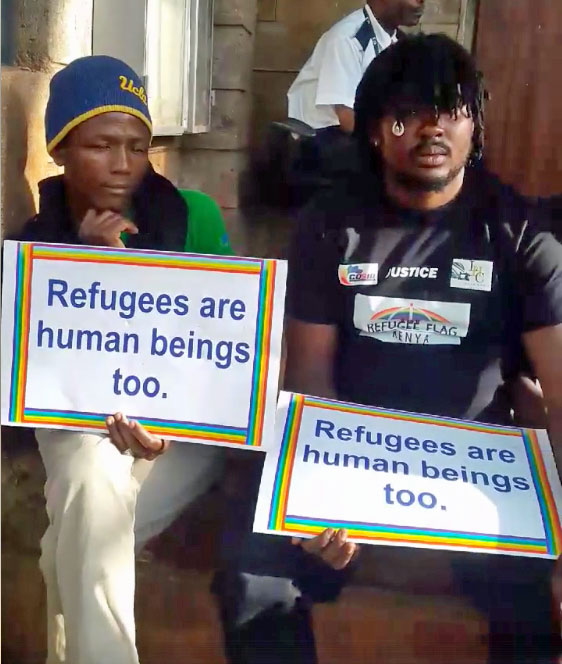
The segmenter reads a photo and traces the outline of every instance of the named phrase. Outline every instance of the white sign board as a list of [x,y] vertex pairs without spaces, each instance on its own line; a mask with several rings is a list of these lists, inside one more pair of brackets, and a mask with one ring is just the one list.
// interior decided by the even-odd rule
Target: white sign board
[[562,533],[560,517],[562,490],[546,432],[490,425],[360,406],[281,392],[276,423],[275,447],[267,453],[254,524],[254,531],[312,538],[327,528],[347,528],[350,540],[374,544],[458,550],[551,558],[557,557],[562,551]]
[[120,411],[137,420],[153,433],[172,439],[265,450],[271,443],[278,383],[286,273],[286,264],[280,261],[133,250],[8,242],[4,246],[2,321],[2,424],[22,426],[104,431],[106,415]]

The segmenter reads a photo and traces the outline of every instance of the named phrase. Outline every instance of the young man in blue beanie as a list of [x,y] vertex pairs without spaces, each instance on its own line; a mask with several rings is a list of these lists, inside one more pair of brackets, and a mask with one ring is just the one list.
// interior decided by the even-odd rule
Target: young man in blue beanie
[[[47,587],[48,621],[48,664],[137,664],[134,613],[135,554],[145,542],[168,526],[185,506],[207,489],[221,468],[221,453],[217,448],[171,443],[152,436],[139,424],[118,413],[107,419],[108,436],[38,429],[36,436],[47,474],[45,491],[49,525],[43,538],[40,564]],[[125,63],[103,55],[77,59],[53,77],[46,114],[47,149],[65,174],[40,182],[40,212],[25,225],[20,240],[222,254],[231,254],[222,222],[210,218],[208,224],[190,213],[185,199],[169,181],[152,171],[148,157],[152,125],[142,81]]]

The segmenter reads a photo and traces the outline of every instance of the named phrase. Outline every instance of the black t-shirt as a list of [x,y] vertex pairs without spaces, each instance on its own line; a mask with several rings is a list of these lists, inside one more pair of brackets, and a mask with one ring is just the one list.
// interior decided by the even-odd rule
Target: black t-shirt
[[373,178],[344,184],[316,198],[303,213],[290,250],[287,305],[289,316],[305,322],[336,325],[340,334],[335,370],[337,395],[344,400],[390,408],[494,422],[509,422],[509,407],[500,396],[504,376],[514,372],[520,361],[522,332],[562,323],[562,247],[548,230],[539,210],[483,170],[468,169],[461,193],[449,205],[426,214],[397,207],[388,201]]

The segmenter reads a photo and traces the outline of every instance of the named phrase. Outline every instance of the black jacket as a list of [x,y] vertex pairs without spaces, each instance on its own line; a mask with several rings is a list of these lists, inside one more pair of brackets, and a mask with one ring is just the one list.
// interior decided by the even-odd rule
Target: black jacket
[[[184,200],[172,183],[150,168],[132,199],[134,221],[139,230],[138,234],[129,236],[128,247],[133,248],[184,252],[188,223],[188,209]],[[66,202],[63,175],[46,179],[39,183],[40,201],[38,214],[29,220],[16,238],[21,241],[69,244],[82,244],[71,218]]]

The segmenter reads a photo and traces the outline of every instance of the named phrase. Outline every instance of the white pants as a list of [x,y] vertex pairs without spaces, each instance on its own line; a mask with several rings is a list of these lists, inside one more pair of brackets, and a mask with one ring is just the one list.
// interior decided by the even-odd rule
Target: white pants
[[42,553],[40,563],[47,589],[48,625],[48,664],[139,664],[135,641],[134,602],[135,578],[135,555],[149,539],[165,529],[191,501],[206,490],[220,472],[223,454],[221,449],[186,443],[174,443],[164,455],[151,462],[120,454],[107,437],[63,431],[37,430],[36,434],[47,475],[45,490],[49,526],[41,542]]

